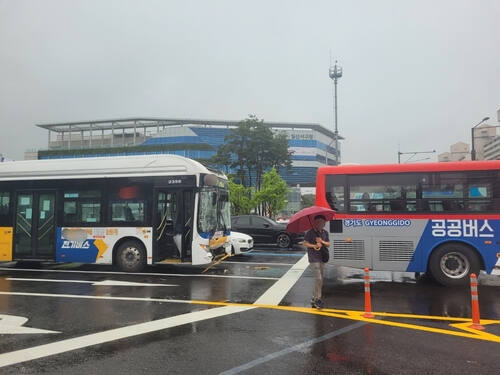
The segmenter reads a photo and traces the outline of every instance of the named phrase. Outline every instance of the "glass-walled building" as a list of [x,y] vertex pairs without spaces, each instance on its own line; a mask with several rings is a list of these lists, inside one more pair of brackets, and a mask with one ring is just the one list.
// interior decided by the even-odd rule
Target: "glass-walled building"
[[[48,148],[35,154],[40,159],[150,154],[175,154],[202,161],[209,159],[216,154],[218,147],[222,145],[231,128],[238,126],[238,121],[178,119],[133,118],[129,119],[119,119],[36,125],[48,131]],[[288,137],[289,148],[292,152],[292,168],[279,171],[281,176],[291,185],[314,186],[317,168],[323,164],[336,165],[336,156],[340,162],[341,152],[334,149],[335,141],[333,132],[319,124],[299,123],[263,122],[275,132],[284,132]]]

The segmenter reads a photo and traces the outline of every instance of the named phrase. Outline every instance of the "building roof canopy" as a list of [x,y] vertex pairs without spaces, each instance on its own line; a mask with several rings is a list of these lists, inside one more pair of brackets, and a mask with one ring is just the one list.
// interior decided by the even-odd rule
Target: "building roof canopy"
[[[110,130],[108,131],[142,128],[155,128],[159,126],[203,125],[207,126],[234,127],[238,126],[241,121],[221,120],[191,119],[155,118],[124,118],[120,119],[96,120],[89,121],[71,122],[45,124],[37,124],[38,127],[55,132],[62,133],[101,130],[102,131]],[[319,124],[311,123],[275,122],[263,122],[263,124],[272,128],[295,129],[311,129],[323,134],[331,138],[335,137],[334,133],[326,128]],[[344,139],[341,135],[338,139]]]

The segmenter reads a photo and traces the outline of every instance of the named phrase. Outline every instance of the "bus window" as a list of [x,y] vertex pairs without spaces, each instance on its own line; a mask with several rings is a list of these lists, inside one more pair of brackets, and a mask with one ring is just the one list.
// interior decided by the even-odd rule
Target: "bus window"
[[344,186],[333,186],[330,192],[327,193],[327,199],[329,203],[333,210],[340,211],[340,212],[345,211],[344,189]]
[[464,172],[446,172],[444,173],[433,173],[422,175],[420,179],[421,183],[422,196],[421,211],[440,212],[447,211],[456,212],[465,210],[464,198],[466,177]]
[[100,223],[101,219],[101,195],[100,191],[92,190],[70,190],[63,193],[63,225],[94,223]]
[[132,202],[120,201],[122,202],[111,202],[111,210],[112,214],[111,220],[114,222],[144,222],[144,201]]
[[133,223],[135,224],[144,222],[145,214],[145,202],[142,191],[139,187],[134,185],[135,186],[121,186],[110,192],[110,199],[111,223]]
[[10,209],[10,192],[0,192],[0,214],[1,216],[5,216],[9,215]]
[[416,185],[412,181],[416,181],[413,175],[401,175],[379,174],[377,175],[357,175],[349,176],[349,207],[350,211],[363,212],[404,212],[416,210]]
[[481,185],[469,185],[468,193],[468,197],[471,198],[491,198],[491,193],[492,189],[491,188],[491,184],[485,184]]
[[345,189],[346,175],[329,175],[326,179],[326,197],[327,201],[332,209],[341,212],[345,212]]
[[493,201],[492,199],[493,195],[492,188],[492,184],[488,183],[482,184],[469,184],[468,189],[468,193],[467,210],[471,211],[480,212],[487,212],[493,210]]

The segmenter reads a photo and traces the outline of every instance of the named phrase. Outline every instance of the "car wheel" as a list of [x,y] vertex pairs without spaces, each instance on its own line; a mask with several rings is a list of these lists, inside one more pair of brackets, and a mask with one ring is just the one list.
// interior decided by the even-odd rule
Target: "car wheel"
[[285,248],[289,248],[291,244],[291,239],[289,235],[285,233],[280,233],[277,237],[277,246],[282,249]]
[[467,285],[469,282],[470,274],[474,272],[477,276],[480,271],[480,259],[472,248],[462,243],[449,243],[441,246],[432,253],[429,263],[430,272],[433,278],[439,283],[446,286],[452,286]]
[[140,242],[128,240],[121,244],[118,249],[116,255],[116,263],[119,269],[125,272],[139,272],[145,267],[146,263],[146,254],[145,250]]

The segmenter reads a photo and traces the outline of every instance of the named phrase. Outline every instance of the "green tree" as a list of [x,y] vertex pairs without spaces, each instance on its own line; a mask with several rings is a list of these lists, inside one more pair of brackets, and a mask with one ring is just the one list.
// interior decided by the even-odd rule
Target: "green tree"
[[291,159],[292,153],[289,149],[289,146],[287,134],[283,132],[279,132],[274,134],[273,139],[273,143],[269,155],[269,167],[278,169],[281,167],[290,168],[292,164]]
[[287,195],[289,190],[286,183],[279,175],[276,169],[272,168],[271,170],[263,174],[263,180],[261,189],[255,193],[255,197],[254,199],[255,203],[263,208],[263,214],[269,215],[269,216],[274,218],[278,212],[284,208],[286,204]]
[[[248,161],[251,154],[250,147],[252,128],[252,119],[246,119],[239,123],[237,127],[230,130],[229,134],[225,137],[225,144],[221,152],[223,153],[230,152],[232,156],[230,157],[231,163],[231,168],[236,168],[238,177],[244,186],[247,186],[247,182],[246,175],[248,175],[248,185],[252,186],[251,175],[251,163]],[[220,147],[216,153],[219,154]]]
[[231,156],[230,145],[228,144],[224,144],[218,148],[216,155],[207,160],[207,164],[215,165],[223,168],[226,174],[229,173],[229,169],[231,168],[233,163],[232,160]]
[[[244,186],[254,186],[254,181],[257,191],[261,186],[263,173],[271,168],[291,167],[291,153],[288,149],[288,140],[285,133],[278,133],[274,134],[272,130],[263,124],[263,120],[259,120],[255,115],[249,115],[248,118],[238,123],[237,127],[230,130],[229,134],[225,137],[225,145],[219,147],[215,156],[211,159],[211,163],[218,166],[226,166],[236,170],[236,174]],[[251,177],[255,174],[255,181]]]
[[240,184],[235,183],[231,178],[229,181],[229,191],[230,195],[231,211],[232,215],[239,215],[250,214],[252,210],[255,206],[255,202],[253,198],[254,193],[252,188],[248,187],[248,188]]
[[262,183],[262,176],[265,170],[271,167],[270,158],[271,152],[272,154],[274,136],[272,130],[268,127],[264,125],[262,120],[258,120],[255,116],[250,116],[249,120],[252,122],[251,126],[251,136],[249,146],[248,162],[251,170],[255,171],[256,180],[255,183],[256,189],[259,190]]

